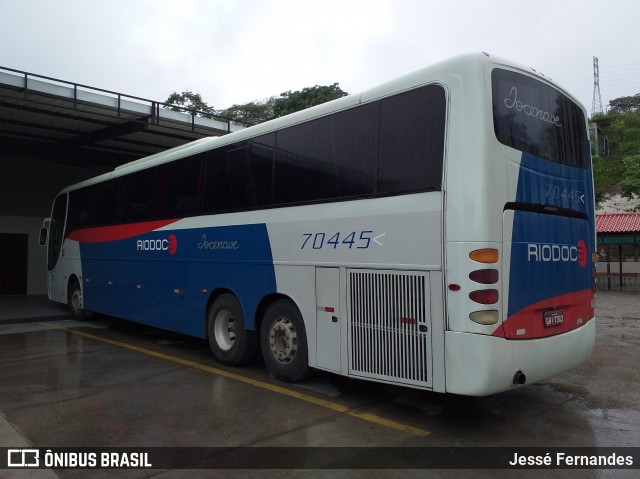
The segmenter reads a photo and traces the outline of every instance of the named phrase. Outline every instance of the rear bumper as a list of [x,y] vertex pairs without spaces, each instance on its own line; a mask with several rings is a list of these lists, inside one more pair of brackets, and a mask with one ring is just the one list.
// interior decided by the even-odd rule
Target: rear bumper
[[521,386],[513,384],[514,376],[520,371],[526,376],[526,384],[538,382],[577,366],[588,359],[592,353],[595,339],[596,321],[594,317],[582,327],[560,335],[530,340],[511,340],[483,335],[446,331],[445,336],[445,348],[446,392],[474,396],[483,396],[513,389]]

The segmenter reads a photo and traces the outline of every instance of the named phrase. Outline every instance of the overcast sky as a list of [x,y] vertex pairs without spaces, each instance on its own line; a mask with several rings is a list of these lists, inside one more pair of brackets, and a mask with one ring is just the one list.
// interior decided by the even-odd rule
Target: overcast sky
[[451,0],[321,0],[55,0],[0,0],[0,66],[6,67],[163,102],[174,90],[199,92],[209,105],[219,109],[311,86],[339,83],[343,90],[356,93],[442,59],[472,51],[484,51],[524,63],[548,75],[572,92],[591,111],[593,88],[593,56],[599,57],[600,87],[604,107],[613,98],[640,93],[640,2],[636,0],[489,0],[473,1]]

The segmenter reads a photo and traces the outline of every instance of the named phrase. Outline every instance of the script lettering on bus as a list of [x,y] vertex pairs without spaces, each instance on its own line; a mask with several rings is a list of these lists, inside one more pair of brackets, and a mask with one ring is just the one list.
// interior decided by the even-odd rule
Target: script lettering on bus
[[560,117],[529,104],[524,103],[520,100],[518,100],[518,90],[514,85],[510,91],[510,96],[504,99],[505,106],[510,109],[514,109],[519,112],[522,112],[527,115],[548,123],[557,127],[563,126],[560,121]]
[[240,248],[239,241],[235,240],[215,241],[217,240],[209,241],[207,238],[206,234],[203,234],[201,240],[198,244],[198,249],[203,250],[236,250]]

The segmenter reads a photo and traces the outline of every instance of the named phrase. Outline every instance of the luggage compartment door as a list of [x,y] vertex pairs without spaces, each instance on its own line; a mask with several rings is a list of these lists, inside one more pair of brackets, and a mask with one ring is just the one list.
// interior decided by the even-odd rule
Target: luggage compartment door
[[316,272],[316,330],[317,352],[317,364],[318,368],[341,372],[341,321],[339,304],[340,292],[340,273],[339,268],[331,268],[317,267]]

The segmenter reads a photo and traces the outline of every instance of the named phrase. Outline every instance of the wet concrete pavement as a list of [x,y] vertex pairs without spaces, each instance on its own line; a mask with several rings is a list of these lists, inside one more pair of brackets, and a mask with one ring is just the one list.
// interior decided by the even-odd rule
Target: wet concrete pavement
[[[459,397],[358,381],[321,373],[298,385],[287,385],[272,378],[260,362],[246,368],[227,368],[213,361],[206,342],[110,318],[99,318],[81,324],[64,318],[60,309],[45,322],[31,316],[27,322],[8,319],[6,307],[0,328],[0,447],[163,446],[231,447],[320,446],[473,447],[477,446],[542,447],[640,447],[640,295],[604,291],[598,294],[598,329],[595,353],[586,364],[550,380],[486,398]],[[425,477],[426,471],[302,470],[239,471],[235,470],[128,470],[122,471],[57,469],[25,471],[0,470],[0,477],[71,478],[97,477],[157,478],[202,477]],[[637,470],[564,470],[476,471],[438,470],[429,473],[436,477],[636,477]]]

